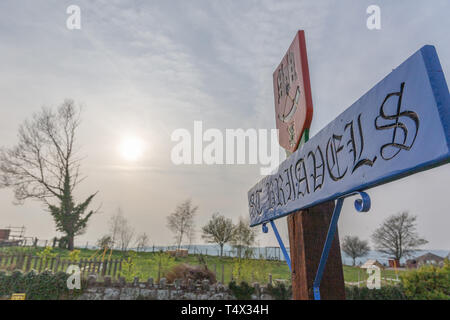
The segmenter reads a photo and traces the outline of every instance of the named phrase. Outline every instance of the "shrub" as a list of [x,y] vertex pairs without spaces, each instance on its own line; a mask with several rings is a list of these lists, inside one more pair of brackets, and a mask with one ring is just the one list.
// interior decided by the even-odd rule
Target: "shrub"
[[180,264],[175,266],[168,272],[166,277],[169,283],[173,282],[176,279],[181,279],[185,284],[189,280],[197,281],[207,280],[211,283],[215,283],[216,279],[215,275],[212,271],[208,269],[206,265],[197,266],[193,266],[188,264]]
[[233,279],[236,279],[237,282],[245,281],[248,282],[254,281],[264,283],[267,281],[267,276],[268,262],[265,260],[260,260],[248,259],[236,258],[233,265]]
[[120,275],[124,277],[128,281],[133,280],[134,277],[139,276],[138,273],[136,263],[136,253],[132,251],[130,251],[127,258],[122,262],[122,269],[120,273]]
[[80,250],[76,249],[74,250],[73,250],[69,253],[69,257],[70,261],[79,261],[80,259]]
[[417,270],[410,271],[401,276],[401,281],[404,288],[405,295],[410,299],[419,300],[450,300],[450,264],[447,258],[442,268],[430,265],[424,266]]
[[287,286],[282,282],[276,282],[275,286],[268,284],[267,289],[268,293],[276,300],[288,300],[292,299],[292,286]]
[[401,285],[396,286],[383,286],[379,289],[370,289],[364,286],[365,287],[350,286],[346,286],[345,290],[346,294],[346,299],[349,300],[405,300],[406,298]]
[[52,258],[56,257],[57,254],[53,252],[53,248],[48,246],[43,250],[41,251],[36,253],[37,256],[43,259],[44,263],[46,261],[48,261]]
[[255,289],[249,286],[247,282],[244,281],[239,284],[241,285],[239,285],[235,283],[237,282],[233,281],[229,283],[229,288],[233,295],[235,297],[239,300],[250,300],[252,295],[255,291]]
[[152,266],[153,269],[154,267],[155,273],[158,273],[158,269],[160,271],[160,275],[161,277],[165,277],[169,271],[176,263],[176,259],[169,254],[161,251],[152,255],[150,259],[147,261],[147,265]]
[[59,272],[55,274],[48,271],[38,274],[34,271],[30,271],[29,273],[25,274],[19,271],[15,271],[10,275],[8,275],[4,272],[0,272],[0,296],[8,296],[14,293],[26,293],[26,299],[35,300],[54,300],[64,298],[69,298],[82,292],[80,290],[70,291],[67,287],[67,279],[69,275],[63,272]]

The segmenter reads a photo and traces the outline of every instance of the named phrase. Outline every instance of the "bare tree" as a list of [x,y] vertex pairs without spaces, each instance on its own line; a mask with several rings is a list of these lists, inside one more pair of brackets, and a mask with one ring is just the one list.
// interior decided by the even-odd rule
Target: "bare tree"
[[237,254],[239,258],[243,257],[249,257],[251,254],[251,248],[255,243],[257,235],[257,229],[249,227],[249,221],[240,217],[238,224],[234,227],[233,237],[231,241],[232,246],[237,250]]
[[353,259],[353,266],[354,266],[356,262],[356,258],[365,256],[369,253],[370,249],[369,244],[368,246],[368,241],[362,240],[361,240],[356,236],[346,236],[342,244],[342,250],[349,256]]
[[168,228],[174,233],[175,241],[178,249],[180,249],[182,243],[185,238],[191,242],[194,234],[194,220],[195,214],[198,209],[198,206],[193,206],[191,201],[192,200],[188,199],[177,206],[174,212],[167,217],[168,224]]
[[232,220],[216,213],[215,213],[206,225],[202,229],[203,233],[201,237],[209,243],[217,243],[220,247],[220,256],[224,255],[223,254],[223,249],[224,245],[232,240],[234,233],[234,226]]
[[387,218],[378,229],[376,229],[372,236],[372,240],[374,241],[377,250],[393,257],[398,260],[405,256],[409,256],[421,246],[429,242],[428,241],[419,237],[418,233],[416,231],[416,216],[412,216],[407,212],[403,212]]
[[17,205],[28,199],[33,199],[43,202],[48,208],[55,222],[57,231],[63,232],[67,239],[69,250],[73,250],[75,236],[82,234],[86,229],[88,220],[95,211],[86,211],[96,194],[92,194],[83,202],[76,204],[73,198],[74,191],[80,182],[84,180],[80,173],[80,167],[81,159],[76,155],[75,144],[76,133],[80,123],[80,109],[76,108],[72,100],[65,100],[55,111],[45,107],[39,112],[34,114],[31,120],[27,120],[19,127],[18,136],[18,144],[11,148],[1,148],[0,153],[0,187],[9,187],[13,189]]
[[114,215],[110,217],[109,224],[109,234],[111,238],[111,242],[114,247],[118,248],[122,251],[126,251],[132,241],[134,233],[134,229],[130,226],[128,220],[124,217],[122,209],[119,207]]
[[116,213],[110,217],[110,219],[108,223],[109,225],[109,232],[111,239],[112,247],[117,246],[118,246],[119,240],[119,236],[121,228],[122,225],[126,223],[126,219],[123,216],[122,209],[118,206]]
[[149,242],[149,238],[145,232],[140,234],[139,234],[136,239],[136,247],[137,251],[140,251],[145,249],[145,247],[147,247]]
[[129,225],[127,220],[125,220],[125,222],[121,227],[119,233],[119,238],[121,251],[127,251],[132,240],[133,239],[134,229],[130,226]]

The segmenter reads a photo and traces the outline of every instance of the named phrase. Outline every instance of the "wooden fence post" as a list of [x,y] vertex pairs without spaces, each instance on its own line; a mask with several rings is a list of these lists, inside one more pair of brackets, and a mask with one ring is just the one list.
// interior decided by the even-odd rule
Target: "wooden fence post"
[[37,271],[37,267],[38,257],[36,256],[32,257],[34,258],[34,261],[33,268],[36,272]]
[[116,277],[117,268],[118,264],[118,259],[116,258],[114,262],[113,279],[114,278]]
[[62,263],[61,269],[64,271],[65,271],[66,259],[64,259],[63,258]]
[[28,254],[27,259],[26,268],[25,266],[25,271],[28,272],[30,271],[31,265],[32,255],[30,254]]
[[105,258],[102,262],[102,272],[101,274],[103,278],[106,274],[106,270],[108,266],[108,263],[106,259]]
[[93,266],[93,271],[91,272],[96,273],[96,266],[97,260],[94,256],[93,262],[92,260]]
[[[60,256],[59,256],[56,258],[55,269],[54,268],[55,272],[58,272],[58,268],[60,267]],[[63,269],[62,271],[64,271]]]
[[54,263],[55,259],[53,256],[50,261],[50,271],[54,272],[53,271]]
[[222,264],[222,276],[221,281],[222,279],[222,284],[224,284],[225,275],[224,274],[224,264]]

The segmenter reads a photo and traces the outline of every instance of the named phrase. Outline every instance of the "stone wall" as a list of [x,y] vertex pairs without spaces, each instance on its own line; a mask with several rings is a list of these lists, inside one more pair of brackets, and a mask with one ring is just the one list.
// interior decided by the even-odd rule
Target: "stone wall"
[[[87,282],[87,286],[83,293],[78,299],[81,300],[137,300],[141,299],[146,300],[235,300],[228,288],[220,283],[210,284],[208,280],[184,283],[179,280],[175,280],[173,284],[168,284],[164,277],[156,284],[151,277],[145,282],[141,282],[136,277],[132,283],[127,283],[124,278],[120,278],[116,281],[112,281],[110,277],[106,276],[103,281],[98,281],[96,275],[90,275]],[[260,287],[258,283],[254,283],[255,293],[252,297],[253,300],[272,300],[271,296],[267,294],[265,287]]]

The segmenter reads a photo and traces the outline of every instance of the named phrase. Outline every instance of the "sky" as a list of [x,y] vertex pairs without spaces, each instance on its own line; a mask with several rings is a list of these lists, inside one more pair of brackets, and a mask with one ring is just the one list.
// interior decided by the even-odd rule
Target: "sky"
[[[315,134],[423,45],[430,44],[436,47],[445,75],[450,75],[450,46],[448,39],[450,3],[446,0],[424,1],[190,1],[85,1],[1,0],[0,5],[0,146],[9,147],[16,143],[18,126],[43,106],[55,107],[68,97],[82,107],[82,123],[76,139],[83,159],[82,168],[87,178],[75,193],[78,200],[98,190],[93,207],[101,209],[92,218],[86,233],[76,239],[76,243],[93,243],[108,231],[108,220],[120,207],[137,234],[147,232],[152,245],[172,245],[174,240],[166,225],[167,217],[181,201],[190,198],[199,208],[196,218],[197,230],[216,212],[234,219],[248,216],[247,192],[261,177],[258,165],[174,165],[169,155],[175,144],[169,137],[178,128],[193,130],[194,121],[202,120],[204,128],[233,129],[275,129],[272,75],[299,29],[305,29],[314,108],[310,137]],[[340,237],[353,234],[366,240],[386,217],[405,210],[417,216],[418,232],[430,242],[424,248],[450,250],[450,218],[447,199],[450,168],[448,164],[368,191],[372,199],[372,209],[367,213],[355,213],[352,201],[345,201],[339,224]],[[56,235],[54,223],[42,204],[31,200],[20,206],[14,205],[13,190],[0,189],[0,227],[25,225],[27,236],[49,239]],[[120,153],[120,145],[131,136],[142,141],[141,156],[132,161]],[[374,3],[381,8],[381,30],[368,30],[366,8]],[[72,4],[81,8],[81,29],[70,30],[66,27],[67,9]],[[276,245],[275,236],[271,233],[258,236],[260,246]],[[287,241],[286,220],[277,221],[283,237]],[[199,231],[195,243],[203,243]]]

